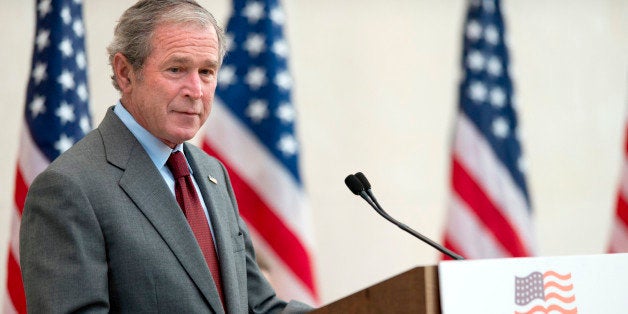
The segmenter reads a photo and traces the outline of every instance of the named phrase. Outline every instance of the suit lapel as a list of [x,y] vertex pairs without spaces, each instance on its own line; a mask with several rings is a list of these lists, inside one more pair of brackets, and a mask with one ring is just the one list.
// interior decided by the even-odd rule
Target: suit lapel
[[113,112],[113,110],[109,110],[105,118],[99,127],[104,142],[107,160],[114,165],[125,171],[119,182],[120,187],[125,191],[154,227],[170,248],[181,264],[210,304],[218,313],[222,312],[218,294],[209,270],[191,230],[173,195],[168,189],[159,172],[141,145]]

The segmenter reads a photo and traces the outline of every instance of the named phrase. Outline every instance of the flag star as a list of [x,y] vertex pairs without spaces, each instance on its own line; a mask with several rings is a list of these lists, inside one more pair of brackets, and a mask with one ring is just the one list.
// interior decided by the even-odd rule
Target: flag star
[[40,18],[44,18],[51,10],[51,0],[42,0],[38,5],[39,16]]
[[498,117],[493,121],[492,126],[492,131],[495,136],[501,139],[505,138],[509,135],[509,131],[510,132],[508,123],[506,119],[502,117]]
[[485,58],[483,54],[479,51],[477,50],[473,50],[468,54],[467,59],[467,65],[471,70],[476,71],[481,71],[484,67],[485,62]]
[[70,8],[66,6],[61,10],[60,15],[63,21],[66,25],[69,25],[71,22],[72,18],[70,10]]
[[476,20],[472,20],[467,24],[466,29],[466,35],[470,40],[475,41],[479,39],[481,37],[482,33],[482,27],[480,23]]
[[278,119],[282,122],[287,124],[290,123],[294,122],[296,114],[294,108],[290,103],[286,102],[281,104],[280,104],[276,111],[276,115]]
[[484,10],[485,10],[489,13],[493,13],[495,10],[495,4],[494,0],[483,0],[483,6]]
[[70,71],[66,70],[64,70],[61,75],[57,78],[57,82],[62,86],[63,91],[67,91],[68,89],[72,89],[75,87],[75,83],[73,75]]
[[265,50],[265,40],[264,36],[258,34],[254,34],[248,36],[244,44],[244,48],[248,51],[251,56],[255,57]]
[[259,99],[253,99],[249,104],[246,110],[246,114],[254,123],[258,124],[264,119],[268,116],[268,106],[267,102]]
[[275,24],[279,25],[283,25],[285,22],[285,14],[283,10],[279,7],[275,7],[271,10],[270,14],[270,18]]
[[79,126],[84,134],[86,134],[91,130],[91,126],[89,118],[85,115],[86,116],[82,116],[79,122]]
[[487,63],[487,70],[489,74],[496,77],[501,76],[502,72],[502,65],[500,60],[498,57],[492,56],[494,57],[490,57]]
[[35,95],[33,100],[32,101],[29,106],[30,112],[31,110],[31,115],[33,119],[37,117],[40,114],[45,112],[46,111],[45,102],[45,96]]
[[66,123],[70,122],[74,122],[75,119],[74,108],[66,102],[64,100],[57,109],[55,113],[56,116],[59,117],[61,124],[65,125]]
[[86,102],[88,99],[88,91],[86,85],[83,83],[82,83],[78,85],[77,90],[76,89],[77,94],[81,100],[81,101]]
[[233,38],[233,34],[229,33],[228,32],[225,36],[225,47],[226,51],[231,51],[237,47]]
[[32,72],[32,76],[35,81],[37,85],[46,78],[47,74],[46,69],[47,69],[47,65],[45,63],[37,62]]
[[260,67],[253,67],[253,68],[249,70],[245,78],[245,81],[250,87],[251,88],[256,90],[266,83],[266,74],[264,69]]
[[77,37],[83,37],[84,33],[84,25],[82,20],[78,19],[79,20],[74,21],[72,28]]
[[492,88],[489,94],[489,98],[491,103],[494,107],[501,108],[505,107],[506,99],[506,94],[503,90],[502,88],[496,87],[497,88]]
[[517,166],[518,170],[522,173],[526,173],[528,168],[527,158],[526,160],[521,154],[517,160]]
[[57,142],[55,142],[54,147],[60,152],[58,153],[62,153],[69,149],[74,143],[74,141],[70,138],[64,134],[62,134]]
[[497,28],[493,25],[488,25],[485,30],[485,38],[487,42],[493,45],[497,45],[499,42],[499,32]]
[[219,85],[221,88],[225,88],[234,83],[235,83],[236,79],[235,70],[234,66],[228,65],[230,66],[225,66],[220,69],[218,76],[218,81]]
[[290,134],[286,134],[282,135],[278,143],[278,148],[284,155],[285,156],[292,156],[296,154],[298,150],[298,143],[294,137]]
[[78,68],[82,70],[86,68],[87,62],[86,56],[84,52],[82,51],[78,51],[76,55],[76,56],[75,60],[78,67]]
[[487,94],[488,92],[486,87],[484,83],[477,81],[475,81],[470,84],[468,92],[469,92],[469,96],[474,102],[479,103],[486,101]]
[[45,29],[41,29],[38,33],[36,37],[36,42],[37,50],[40,52],[44,49],[49,45],[50,41],[49,42],[50,31]]
[[58,47],[59,49],[62,53],[64,57],[68,57],[72,56],[73,52],[73,49],[71,40],[67,38],[66,38],[62,40]]
[[74,0],[73,2],[76,4],[81,4],[82,2],[82,0]]
[[284,70],[276,74],[275,80],[275,84],[279,87],[284,90],[289,90],[292,86],[293,83],[292,78],[289,72],[285,70]]
[[282,39],[277,41],[273,43],[272,51],[279,56],[285,58],[288,56],[289,52],[289,47],[286,41]]
[[250,24],[254,24],[264,17],[264,7],[262,3],[257,1],[253,1],[255,2],[249,2],[243,10],[243,14],[246,18],[247,16],[248,21]]

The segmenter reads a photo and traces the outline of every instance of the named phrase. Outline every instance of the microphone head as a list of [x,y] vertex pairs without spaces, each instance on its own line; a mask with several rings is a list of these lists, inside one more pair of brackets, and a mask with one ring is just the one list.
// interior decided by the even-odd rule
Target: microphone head
[[356,195],[359,195],[365,190],[363,185],[360,181],[355,175],[351,174],[345,178],[345,183],[350,190]]
[[367,190],[371,189],[371,185],[370,183],[362,172],[357,172],[355,175],[355,176],[361,183],[365,190]]

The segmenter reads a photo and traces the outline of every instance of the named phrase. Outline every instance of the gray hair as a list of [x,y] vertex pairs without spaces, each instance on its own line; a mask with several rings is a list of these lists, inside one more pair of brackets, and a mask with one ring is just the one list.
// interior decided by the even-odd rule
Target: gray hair
[[[126,10],[122,15],[115,28],[113,41],[107,48],[110,64],[113,69],[113,58],[116,53],[121,53],[128,59],[136,74],[140,75],[145,61],[151,52],[152,48],[151,44],[155,29],[160,25],[167,24],[183,24],[192,23],[206,28],[211,25],[215,30],[218,38],[219,48],[219,63],[221,63],[226,51],[224,32],[212,14],[193,0],[141,0]],[[115,71],[111,77],[115,89],[121,90],[116,81]]]

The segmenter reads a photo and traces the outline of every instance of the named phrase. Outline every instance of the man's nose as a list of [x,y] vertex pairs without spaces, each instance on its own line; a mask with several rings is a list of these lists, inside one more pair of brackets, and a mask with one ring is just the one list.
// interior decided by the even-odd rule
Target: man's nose
[[200,77],[199,73],[193,72],[188,77],[186,84],[185,92],[185,96],[195,100],[198,99],[202,98],[203,94],[203,88],[202,81]]

